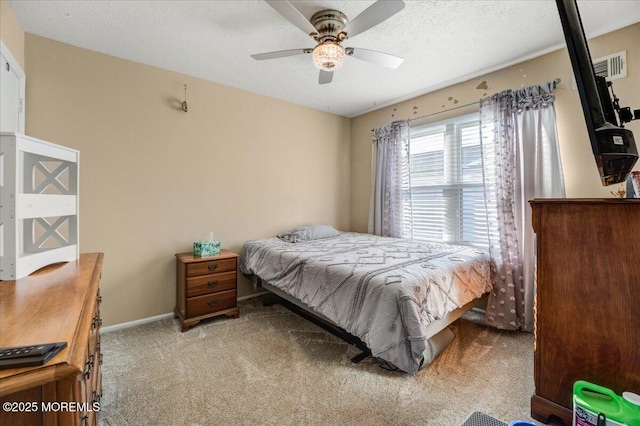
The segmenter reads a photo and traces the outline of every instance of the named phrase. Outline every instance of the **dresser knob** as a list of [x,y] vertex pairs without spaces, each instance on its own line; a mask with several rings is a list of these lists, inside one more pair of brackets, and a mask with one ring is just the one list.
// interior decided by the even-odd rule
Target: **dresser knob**
[[212,300],[206,303],[208,304],[208,305],[212,307],[218,304],[218,300]]
[[217,280],[213,280],[215,281],[210,281],[206,284],[210,287],[213,288],[220,282]]
[[215,271],[217,269],[218,265],[216,264],[210,264],[209,263],[208,268],[211,271]]

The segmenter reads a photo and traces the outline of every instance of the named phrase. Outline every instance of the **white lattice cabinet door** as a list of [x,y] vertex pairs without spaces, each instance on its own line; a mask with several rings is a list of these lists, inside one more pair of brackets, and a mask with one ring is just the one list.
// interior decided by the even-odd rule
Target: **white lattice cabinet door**
[[74,260],[79,257],[79,151],[16,133],[0,133],[0,280],[17,280],[43,267],[54,263]]

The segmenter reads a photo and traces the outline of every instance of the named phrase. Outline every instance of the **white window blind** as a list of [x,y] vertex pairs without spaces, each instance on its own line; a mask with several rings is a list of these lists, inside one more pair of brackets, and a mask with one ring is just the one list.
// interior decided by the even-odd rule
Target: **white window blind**
[[412,128],[410,135],[410,169],[412,216],[411,234],[404,237],[431,241],[470,245],[484,248],[488,247],[487,220],[484,197],[480,127],[478,114],[471,114],[453,119]]

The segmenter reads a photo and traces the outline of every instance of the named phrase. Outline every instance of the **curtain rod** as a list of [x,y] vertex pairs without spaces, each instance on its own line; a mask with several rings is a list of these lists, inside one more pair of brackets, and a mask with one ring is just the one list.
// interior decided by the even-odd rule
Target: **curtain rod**
[[478,104],[481,102],[479,101],[474,101],[476,102],[469,103],[467,104],[454,107],[444,110],[432,113],[417,117],[412,118],[407,120],[409,122],[441,114],[459,109]]
[[[412,118],[407,120],[409,122],[416,120],[422,119],[433,116],[448,112],[459,109],[478,104],[480,103],[480,101],[476,101],[476,102],[469,103],[464,105],[458,106],[444,110],[432,113],[417,117]],[[553,88],[551,89],[555,89],[555,86],[561,82],[561,78],[556,78],[553,82]],[[376,129],[371,129],[372,132]]]

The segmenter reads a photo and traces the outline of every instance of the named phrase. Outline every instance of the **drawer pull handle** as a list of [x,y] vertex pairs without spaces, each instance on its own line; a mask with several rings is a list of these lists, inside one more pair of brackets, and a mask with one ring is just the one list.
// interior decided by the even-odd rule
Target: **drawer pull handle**
[[218,300],[212,300],[206,303],[208,304],[208,305],[212,307],[218,304]]
[[93,319],[91,328],[94,329],[99,328],[102,324],[102,320],[99,315],[100,314],[96,314]]
[[215,271],[217,269],[218,265],[216,264],[210,264],[209,263],[208,268],[211,271]]
[[98,327],[97,326],[99,318],[98,314],[97,314],[93,317],[92,322],[92,327],[90,328],[94,329]]
[[213,288],[220,282],[217,280],[213,280],[215,281],[210,281],[206,284],[210,287]]
[[85,370],[83,373],[85,380],[88,380],[91,376],[92,371],[94,364],[95,355],[91,354],[88,359],[85,363]]

